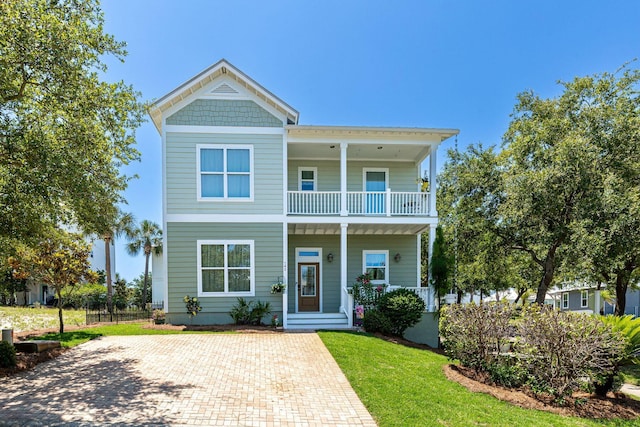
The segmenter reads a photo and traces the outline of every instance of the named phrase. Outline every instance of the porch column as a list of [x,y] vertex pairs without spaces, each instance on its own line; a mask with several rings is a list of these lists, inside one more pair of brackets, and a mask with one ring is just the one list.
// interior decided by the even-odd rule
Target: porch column
[[601,303],[601,291],[597,288],[594,292],[594,314],[598,315],[599,313],[600,315]]
[[340,216],[348,216],[347,203],[347,153],[348,143],[340,143],[340,189],[341,193],[340,197],[341,203]]
[[[436,297],[435,290],[431,284],[431,270],[429,267],[428,276],[429,290],[428,305],[427,310],[430,312],[434,312],[436,309]],[[431,262],[433,251],[433,247],[435,239],[436,229],[436,224],[431,224],[429,228],[428,252],[429,262],[429,266],[431,266]]]
[[340,273],[341,293],[341,307],[349,314],[351,310],[351,307],[348,307],[348,300],[346,291],[347,287],[347,232],[348,224],[340,224],[341,229],[340,240],[340,267],[341,275]]
[[288,244],[288,225],[286,221],[283,224],[283,278],[281,282],[285,284],[285,288],[282,294],[282,325],[285,330],[288,326],[288,260],[288,253],[289,249]]
[[437,169],[436,160],[436,148],[432,145],[429,157],[430,159],[429,195],[429,216],[437,217],[436,202],[436,167]]

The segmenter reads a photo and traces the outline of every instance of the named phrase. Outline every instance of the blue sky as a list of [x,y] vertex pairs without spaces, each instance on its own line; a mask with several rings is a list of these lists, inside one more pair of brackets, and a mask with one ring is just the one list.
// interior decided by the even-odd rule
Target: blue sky
[[[500,144],[518,93],[529,89],[545,97],[554,97],[562,91],[557,81],[616,69],[640,55],[640,1],[583,1],[429,1],[325,0],[321,1],[103,0],[106,32],[127,43],[128,56],[124,64],[108,59],[107,80],[122,80],[134,86],[149,101],[160,97],[223,57],[300,112],[300,124],[460,128],[459,147],[480,142],[486,145]],[[141,178],[132,181],[125,195],[129,204],[123,208],[134,213],[138,219],[149,219],[161,224],[161,173],[160,138],[150,120],[137,130],[138,149],[142,152],[142,161],[127,168],[127,173],[137,173]],[[126,254],[123,240],[117,242],[117,271],[129,281],[144,271],[144,257],[131,258]],[[439,149],[439,167],[444,163],[446,150],[454,145],[448,140]]]

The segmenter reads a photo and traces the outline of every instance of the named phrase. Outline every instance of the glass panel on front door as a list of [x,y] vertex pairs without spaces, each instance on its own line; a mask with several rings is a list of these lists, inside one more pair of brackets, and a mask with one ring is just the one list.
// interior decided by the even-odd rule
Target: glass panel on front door
[[319,263],[298,263],[298,311],[305,312],[316,312],[320,311],[320,290]]

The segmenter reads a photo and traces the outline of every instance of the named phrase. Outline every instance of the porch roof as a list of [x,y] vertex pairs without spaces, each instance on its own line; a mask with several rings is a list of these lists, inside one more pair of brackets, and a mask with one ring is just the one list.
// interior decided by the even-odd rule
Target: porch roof
[[459,133],[458,129],[418,128],[377,127],[334,126],[286,125],[288,148],[288,155],[290,159],[301,158],[340,159],[340,143],[348,143],[347,158],[360,160],[409,161],[419,164],[446,139]]

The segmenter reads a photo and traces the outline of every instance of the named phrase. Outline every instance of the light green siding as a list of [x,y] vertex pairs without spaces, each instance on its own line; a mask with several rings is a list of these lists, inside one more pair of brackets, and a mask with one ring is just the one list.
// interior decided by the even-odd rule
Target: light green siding
[[259,106],[254,101],[244,100],[197,99],[167,118],[165,122],[169,125],[217,126],[236,126],[259,127],[283,127],[283,121],[274,116]]
[[[270,293],[271,286],[282,274],[282,224],[211,223],[167,223],[165,253],[167,258],[168,302],[168,314],[170,322],[179,323],[189,322],[183,299],[185,295],[197,296],[197,240],[253,240],[255,255],[255,297],[246,297],[247,300],[259,300],[263,302],[270,302],[273,314],[278,314],[282,319],[282,295]],[[194,319],[194,323],[201,324],[230,323],[231,319],[228,314],[231,308],[237,301],[236,297],[200,297],[202,312]],[[268,323],[269,319],[262,320]]]
[[[206,214],[210,213],[223,214],[237,213],[250,214],[254,213],[271,214],[282,214],[282,135],[213,134],[199,133],[175,133],[169,132],[166,136],[166,171],[167,213],[172,214]],[[254,166],[254,198],[253,202],[233,201],[197,201],[197,181],[198,177],[196,153],[196,144],[236,144],[253,146]]]
[[[420,191],[416,180],[419,175],[418,169],[412,162],[377,162],[347,161],[347,191],[363,191],[363,168],[389,168],[389,186],[392,191],[400,192],[405,191],[409,192]],[[318,191],[340,191],[340,161],[289,160],[288,165],[288,191],[298,191],[298,167],[317,167],[318,171],[317,181],[318,185]]]
[[[350,286],[363,271],[363,250],[389,250],[389,284],[396,286],[417,287],[417,236],[404,236],[348,235],[347,245],[348,251],[347,285]],[[321,272],[323,303],[323,311],[327,313],[337,313],[340,305],[340,236],[304,235],[289,235],[289,246],[288,263],[290,267],[288,280],[290,285],[288,308],[290,312],[295,312],[295,302],[296,294],[294,289],[297,267],[295,257],[295,250],[300,247],[311,248],[322,248],[323,257],[322,261]],[[326,258],[330,252],[335,256],[333,262],[329,263]],[[401,259],[398,263],[393,259],[396,253],[401,253]]]

